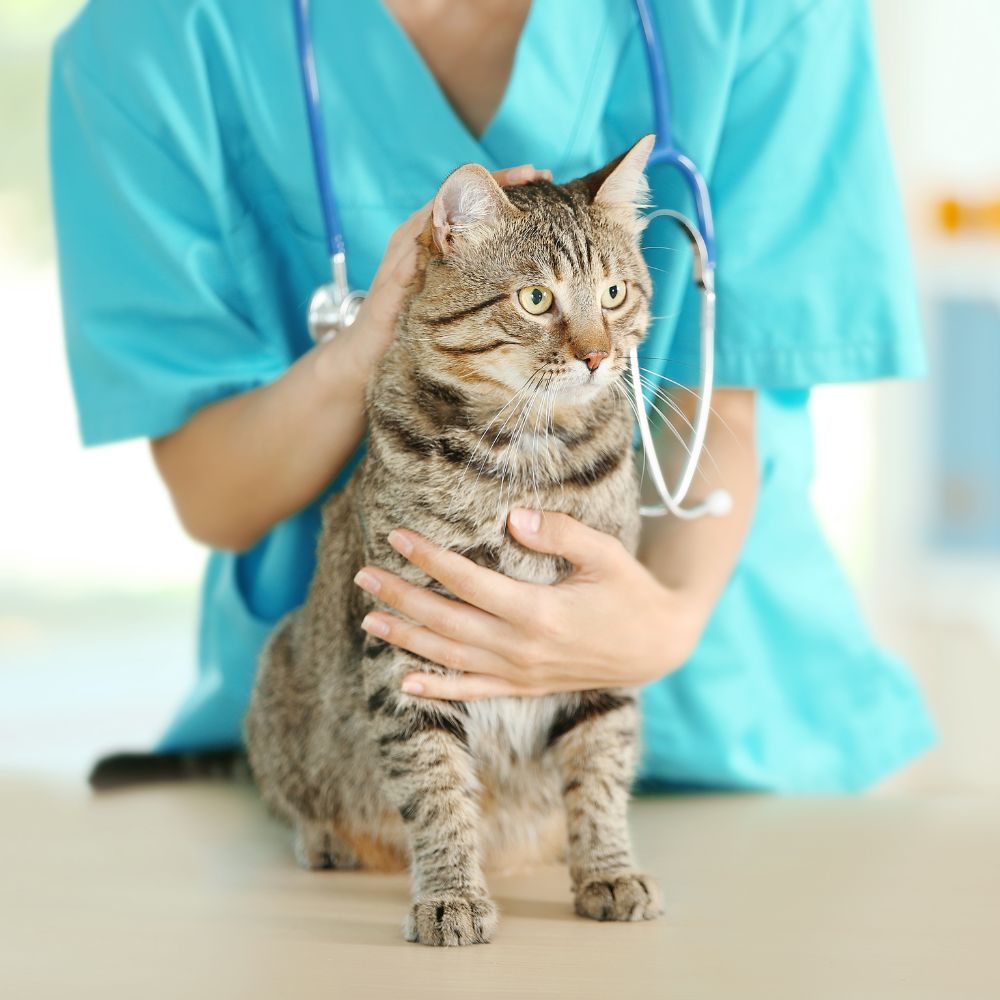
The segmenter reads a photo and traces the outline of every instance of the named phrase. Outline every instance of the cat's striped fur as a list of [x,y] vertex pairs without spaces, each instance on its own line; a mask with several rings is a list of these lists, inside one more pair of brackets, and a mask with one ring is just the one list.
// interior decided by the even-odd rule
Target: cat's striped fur
[[[565,561],[520,547],[505,531],[506,514],[514,506],[563,511],[635,548],[638,529],[637,487],[631,457],[631,411],[615,384],[648,323],[649,277],[638,246],[636,206],[645,191],[642,173],[650,136],[601,172],[563,186],[543,182],[502,190],[481,167],[462,167],[443,184],[421,246],[419,272],[392,345],[368,387],[368,453],[346,489],[326,502],[315,576],[305,605],[278,624],[263,653],[246,729],[252,769],[268,804],[295,825],[298,858],[306,867],[412,867],[414,902],[404,929],[409,940],[448,945],[490,940],[497,919],[482,870],[568,856],[578,913],[599,919],[638,920],[660,912],[657,887],[634,869],[625,814],[638,741],[635,692],[622,689],[524,699],[505,698],[463,703],[427,701],[400,693],[401,677],[429,664],[360,630],[360,619],[378,603],[351,581],[363,563],[382,566],[417,584],[441,588],[389,546],[386,534],[401,525],[517,579],[552,584],[571,571]],[[517,289],[537,284],[553,289],[559,309],[541,318],[518,307]],[[600,308],[601,291],[611,279],[628,283],[627,301],[614,311]],[[593,373],[582,359],[594,350],[608,355]]]

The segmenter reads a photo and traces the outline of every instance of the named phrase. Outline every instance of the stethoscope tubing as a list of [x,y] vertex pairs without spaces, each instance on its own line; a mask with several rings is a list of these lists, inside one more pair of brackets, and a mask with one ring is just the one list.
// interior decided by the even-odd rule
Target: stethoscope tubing
[[316,184],[321,204],[328,254],[332,271],[334,258],[338,255],[347,255],[342,226],[330,179],[331,175],[325,131],[322,119],[320,94],[310,22],[310,0],[293,0],[295,30],[300,57],[300,71],[311,143]]
[[[692,243],[694,254],[694,279],[700,295],[701,380],[691,443],[678,485],[672,492],[664,481],[647,416],[636,349],[630,351],[629,363],[640,436],[649,461],[649,470],[662,504],[640,508],[643,516],[658,516],[668,512],[685,519],[728,512],[731,502],[728,494],[718,489],[699,504],[688,509],[681,505],[691,486],[705,442],[714,380],[715,286],[716,261],[714,223],[708,186],[694,162],[674,145],[669,80],[649,0],[634,0],[643,38],[653,100],[656,138],[647,166],[670,165],[680,173],[690,192],[695,208],[697,225],[674,210],[660,210],[647,217],[670,216],[682,226]],[[316,340],[327,340],[353,321],[365,293],[350,290],[347,278],[347,259],[343,230],[331,182],[331,174],[311,30],[309,0],[292,0],[295,30],[315,176],[323,218],[332,282],[317,289],[310,304],[310,328]]]

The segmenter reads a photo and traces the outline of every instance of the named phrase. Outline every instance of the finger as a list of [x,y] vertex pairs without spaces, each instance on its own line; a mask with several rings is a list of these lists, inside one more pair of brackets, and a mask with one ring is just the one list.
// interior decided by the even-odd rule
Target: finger
[[353,578],[356,584],[411,620],[430,629],[440,635],[464,643],[495,651],[511,647],[510,627],[500,619],[463,602],[449,599],[424,587],[408,583],[392,573],[373,567],[365,567]]
[[383,330],[390,330],[395,324],[396,319],[410,291],[410,284],[417,270],[417,238],[427,223],[429,212],[429,204],[416,212],[393,233],[379,267],[366,295],[361,314],[367,316]]
[[402,268],[406,282],[412,274],[416,259],[416,240],[426,226],[430,215],[431,202],[428,202],[415,212],[394,231],[383,254],[382,260],[371,285],[372,292],[383,284],[400,283],[398,275]]
[[620,542],[611,536],[586,525],[566,514],[553,512],[542,512],[521,508],[513,509],[508,518],[509,529],[516,540],[523,545],[536,551],[564,557],[580,570],[598,570],[607,567],[621,548]]
[[[373,292],[385,285],[405,285],[415,268],[417,252],[417,240],[429,217],[429,206],[425,206],[394,232],[384,253],[382,260],[371,285]],[[401,275],[405,280],[401,281]]]
[[460,701],[478,700],[487,698],[511,696],[537,696],[548,692],[540,690],[529,690],[503,678],[487,674],[466,673],[457,675],[421,674],[415,673],[404,677],[401,689],[404,693],[411,694],[430,699]]
[[444,586],[454,595],[467,603],[512,623],[524,619],[536,602],[537,585],[513,580],[502,574],[478,565],[468,558],[433,543],[414,532],[404,529],[396,529],[389,533],[388,539],[393,548]]
[[551,180],[551,172],[546,170],[540,170],[532,164],[523,164],[513,167],[503,169],[493,172],[493,176],[501,186],[514,186],[529,183],[541,179]]
[[362,629],[368,633],[444,667],[455,670],[488,673],[495,673],[502,668],[502,662],[492,653],[439,635],[423,626],[404,621],[394,615],[382,612],[371,612],[362,620]]
[[372,285],[366,295],[362,308],[375,322],[384,327],[393,326],[408,294],[410,281],[416,271],[416,248],[411,248],[409,252],[398,260],[384,277]]
[[[412,214],[392,234],[381,264],[371,285],[372,293],[384,282],[405,286],[412,274],[415,264],[415,241],[427,224],[433,202],[429,201]],[[496,171],[492,174],[502,186],[518,185],[541,179],[552,181],[551,170],[535,168],[533,164],[524,164]]]

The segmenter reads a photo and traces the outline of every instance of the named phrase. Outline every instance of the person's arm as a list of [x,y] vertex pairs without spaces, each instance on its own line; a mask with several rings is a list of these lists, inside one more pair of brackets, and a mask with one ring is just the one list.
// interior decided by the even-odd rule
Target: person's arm
[[[706,441],[707,446],[685,505],[700,501],[718,487],[727,490],[734,501],[731,513],[724,517],[705,516],[691,521],[669,516],[644,519],[639,552],[640,560],[664,586],[675,592],[686,592],[693,606],[701,608],[704,616],[703,627],[732,571],[749,528],[758,492],[759,476],[755,437],[756,394],[752,389],[715,389]],[[693,420],[694,396],[679,393],[673,397],[688,419]],[[665,439],[669,435],[661,433],[658,444],[661,454],[677,455],[681,449],[675,439],[669,450]],[[675,420],[675,425],[682,434],[688,429]],[[667,474],[668,486],[676,477]],[[654,494],[648,502],[657,502]]]
[[[355,324],[333,340],[313,348],[271,384],[206,405],[177,430],[152,442],[153,456],[186,532],[214,548],[246,549],[279,522],[315,499],[348,462],[365,430],[363,398],[368,376],[394,336],[395,323],[416,263],[416,239],[426,223],[429,206],[425,206],[395,231]],[[496,173],[501,184],[521,184],[550,173],[524,165]]]
[[310,350],[274,382],[206,406],[173,433],[152,442],[153,456],[186,532],[214,548],[246,549],[274,525],[315,499],[345,465],[365,432],[363,394],[369,371],[392,340],[394,325],[413,268],[412,244],[421,222],[414,217],[396,232],[355,325],[337,337]]
[[[411,674],[404,679],[402,690],[425,697],[463,700],[504,695],[540,695],[552,692],[645,684],[682,665],[693,651],[738,557],[754,509],[758,482],[755,442],[755,398],[752,390],[717,390],[706,440],[713,460],[704,460],[690,499],[697,500],[719,486],[731,492],[734,506],[728,516],[687,522],[669,516],[646,523],[638,561],[616,540],[563,514],[513,511],[508,522],[513,536],[529,548],[566,557],[576,572],[552,587],[513,581],[406,530],[390,534],[393,546],[459,598],[457,602],[411,584],[378,567],[364,567],[355,581],[411,621],[381,611],[367,615],[364,629],[443,666],[463,671],[463,675]],[[668,477],[678,462],[680,446],[668,432],[659,434],[658,444]]]

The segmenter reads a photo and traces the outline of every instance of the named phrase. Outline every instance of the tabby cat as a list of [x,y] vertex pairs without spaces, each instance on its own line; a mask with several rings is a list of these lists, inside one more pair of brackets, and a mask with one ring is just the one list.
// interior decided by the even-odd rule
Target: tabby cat
[[506,531],[506,514],[514,506],[561,511],[616,537],[634,552],[638,531],[637,483],[631,456],[632,415],[619,382],[631,347],[643,337],[649,320],[650,279],[638,245],[646,183],[643,171],[653,140],[650,135],[598,172],[561,186],[543,181],[504,189],[479,165],[462,165],[443,182],[418,247],[419,266],[393,344],[376,369],[367,393],[368,452],[346,488],[325,502],[316,571],[305,604],[278,623],[262,654],[245,730],[252,770],[267,804],[296,828],[296,855],[304,867],[411,869],[414,899],[403,929],[407,939],[435,946],[489,942],[498,919],[482,870],[568,857],[577,913],[600,920],[648,920],[661,912],[657,886],[634,866],[627,824],[627,806],[637,750],[637,705],[633,689],[461,702],[428,701],[401,693],[401,678],[411,670],[440,669],[361,630],[360,622],[379,603],[352,582],[364,563],[385,567],[412,583],[445,591],[388,545],[387,534],[400,525],[518,580],[550,584],[572,572],[566,561],[523,548]]

